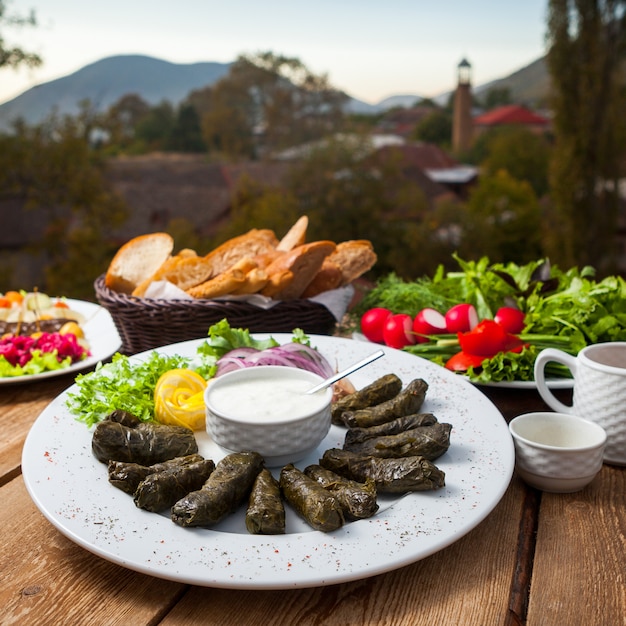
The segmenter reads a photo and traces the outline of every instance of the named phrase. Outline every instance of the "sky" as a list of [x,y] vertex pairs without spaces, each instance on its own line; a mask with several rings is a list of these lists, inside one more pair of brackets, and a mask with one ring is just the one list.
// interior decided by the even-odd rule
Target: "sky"
[[472,65],[472,83],[477,86],[513,73],[545,55],[547,0],[315,0],[304,3],[300,0],[109,0],[98,2],[79,0],[5,0],[8,14],[24,15],[34,9],[38,23],[35,28],[10,28],[0,23],[0,35],[6,44],[40,54],[44,62],[40,68],[15,70],[7,68],[0,69],[0,104],[11,99],[31,87],[70,74],[102,58],[122,54],[143,54],[179,64],[205,61],[232,62],[240,55],[266,51],[299,59],[313,74],[326,75],[333,86],[372,105],[391,95],[415,95],[432,98],[456,87],[458,63],[465,57]]

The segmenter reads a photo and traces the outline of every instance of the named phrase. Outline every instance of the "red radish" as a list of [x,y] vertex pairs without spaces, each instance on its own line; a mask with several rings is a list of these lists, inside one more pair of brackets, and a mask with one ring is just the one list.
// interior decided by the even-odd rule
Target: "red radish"
[[393,314],[390,310],[380,307],[369,309],[364,313],[360,320],[361,330],[364,336],[370,341],[378,343],[382,343],[384,341],[383,334],[383,329],[386,321]]
[[461,303],[450,308],[445,315],[446,328],[448,333],[467,332],[473,330],[479,322],[476,309],[472,304],[466,303]]
[[504,328],[506,332],[513,334],[517,334],[521,333],[525,325],[525,313],[516,308],[510,307],[501,307],[496,313],[494,320]]
[[385,344],[390,347],[401,349],[404,347],[415,343],[415,338],[412,332],[412,319],[410,315],[406,314],[396,314],[390,316],[386,321],[383,330],[383,336]]
[[419,343],[428,342],[428,338],[420,335],[429,335],[446,333],[446,322],[444,316],[433,308],[423,308],[416,316],[413,322],[413,331],[418,334],[414,339]]

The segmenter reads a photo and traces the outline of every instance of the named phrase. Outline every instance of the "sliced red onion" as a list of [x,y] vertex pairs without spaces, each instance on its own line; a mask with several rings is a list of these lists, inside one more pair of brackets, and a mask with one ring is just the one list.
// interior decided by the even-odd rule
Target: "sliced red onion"
[[216,377],[237,369],[261,365],[282,366],[293,367],[310,371],[324,378],[328,377],[334,373],[330,364],[320,353],[306,345],[293,342],[282,346],[273,347],[260,351],[253,348],[242,348],[231,351],[218,360]]

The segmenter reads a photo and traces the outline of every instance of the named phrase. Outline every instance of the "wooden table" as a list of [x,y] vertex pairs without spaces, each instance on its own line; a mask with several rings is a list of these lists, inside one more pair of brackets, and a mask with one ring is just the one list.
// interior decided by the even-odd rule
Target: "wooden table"
[[[535,626],[590,625],[614,626],[626,624],[626,469],[607,465],[589,487],[575,494],[559,495],[536,492],[514,477],[500,504],[478,527],[452,545],[430,557],[397,570],[363,580],[319,588],[282,591],[251,591],[212,589],[171,582],[136,573],[91,554],[62,535],[40,514],[26,491],[20,469],[21,449],[31,425],[49,402],[74,382],[71,374],[26,385],[7,385],[0,388],[0,529],[2,540],[0,546],[0,624],[178,626],[205,624],[233,625],[252,624],[335,624],[343,626],[359,624],[412,625],[472,625],[527,624]],[[535,391],[486,390],[507,420],[520,413],[545,407]]]

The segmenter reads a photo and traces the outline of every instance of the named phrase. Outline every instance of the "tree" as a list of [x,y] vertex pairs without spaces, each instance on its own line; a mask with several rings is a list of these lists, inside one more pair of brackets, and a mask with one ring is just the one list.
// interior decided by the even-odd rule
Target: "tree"
[[492,87],[487,90],[482,100],[482,106],[487,110],[512,103],[511,92],[509,87],[503,86],[505,87]]
[[542,197],[548,190],[548,167],[550,151],[550,145],[545,137],[532,132],[523,127],[515,126],[508,126],[488,135],[487,155],[481,164],[483,174],[494,175],[499,171],[504,169],[515,179],[528,182],[538,197]]
[[416,182],[406,176],[401,160],[387,157],[377,161],[373,156],[371,144],[367,138],[349,136],[321,142],[314,147],[292,166],[281,189],[265,187],[245,180],[239,189],[230,224],[218,234],[221,240],[253,227],[271,227],[280,235],[301,215],[309,216],[308,240],[331,240],[337,242],[354,239],[369,239],[374,246],[379,259],[372,273],[381,276],[391,271],[408,278],[436,269],[436,264],[428,253],[430,243],[429,210],[424,194]]
[[219,234],[220,242],[245,232],[251,228],[265,228],[273,230],[279,237],[286,233],[288,228],[297,220],[300,214],[298,204],[296,199],[289,189],[281,186],[276,187],[261,183],[244,175],[238,183],[234,196],[231,217],[227,224],[221,229]]
[[168,145],[168,149],[182,152],[188,152],[197,153],[206,151],[206,145],[202,138],[200,120],[196,110],[190,103],[182,103],[178,108],[174,126],[170,140]]
[[[0,68],[9,67],[15,69],[23,65],[30,67],[36,67],[41,65],[43,61],[39,55],[25,51],[21,47],[12,45],[7,43],[1,33],[0,36]],[[32,11],[27,15],[8,14],[7,9],[7,2],[0,0],[0,27],[3,31],[7,28],[30,26],[37,26],[36,14]]]
[[[237,84],[223,80],[211,87],[201,96],[207,108],[200,113],[202,137],[209,151],[235,158],[254,158],[255,154],[254,129],[254,119],[252,103],[246,91],[239,88]],[[196,93],[196,102],[200,96]]]
[[612,271],[615,266],[619,178],[622,173],[620,165],[625,155],[626,125],[623,114],[626,109],[626,92],[623,85],[623,66],[626,49],[626,1],[620,0],[549,0],[547,63],[553,86],[552,101],[555,145],[550,165],[550,178],[553,226],[549,243],[552,259],[565,266],[591,264],[602,273]]
[[115,150],[124,150],[129,148],[135,140],[135,131],[140,122],[148,116],[150,112],[150,105],[146,102],[137,94],[128,94],[121,97],[117,102],[110,106],[103,118],[103,124],[104,130],[109,134],[108,141],[109,145]]
[[506,170],[501,170],[493,175],[481,177],[478,184],[471,192],[466,209],[467,213],[463,226],[462,241],[459,250],[463,258],[474,259],[480,256],[487,256],[495,262],[507,262],[526,263],[541,257],[543,252],[541,210],[536,196],[528,182],[514,179]]
[[449,146],[452,135],[452,116],[450,111],[442,109],[434,109],[433,112],[418,124],[414,132],[414,138],[418,140],[442,146]]
[[331,87],[326,77],[313,74],[297,59],[265,52],[250,56],[240,56],[230,69],[228,75],[201,93],[196,92],[191,99],[201,117],[204,139],[209,149],[235,157],[255,158],[265,152],[279,150],[313,140],[337,131],[343,127],[345,120],[343,108],[347,98],[344,94]]
[[14,202],[25,213],[30,213],[29,220],[34,226],[29,248],[31,256],[38,259],[43,272],[38,285],[42,290],[86,299],[93,299],[93,280],[106,269],[114,251],[107,242],[107,233],[123,223],[127,215],[126,205],[106,184],[102,174],[104,165],[90,146],[85,134],[86,122],[68,117],[61,120],[53,119],[37,127],[29,128],[22,124],[17,124],[12,135],[0,136],[0,201]]
[[149,110],[146,115],[139,120],[135,128],[135,139],[146,147],[148,151],[157,150],[166,150],[172,138],[176,122],[176,115],[173,107],[168,101],[164,101]]

